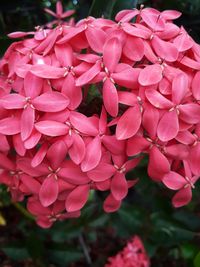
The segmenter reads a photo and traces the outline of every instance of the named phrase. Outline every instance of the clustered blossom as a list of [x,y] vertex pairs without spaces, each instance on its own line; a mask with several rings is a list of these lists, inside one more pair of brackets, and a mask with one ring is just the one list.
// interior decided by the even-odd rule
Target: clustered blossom
[[[36,216],[37,222],[41,227],[50,227],[54,221],[78,216],[86,203],[91,190],[108,191],[103,207],[106,212],[114,212],[119,208],[129,189],[136,184],[137,179],[130,180],[126,179],[126,173],[136,167],[144,154],[148,155],[148,174],[155,182],[161,182],[169,188],[176,191],[172,201],[175,207],[186,205],[192,199],[192,191],[200,173],[200,47],[188,34],[183,27],[176,26],[172,21],[182,15],[177,11],[169,11],[160,12],[151,8],[143,8],[119,11],[114,21],[102,18],[89,17],[74,24],[60,24],[54,28],[37,27],[35,32],[16,32],[8,35],[12,38],[24,37],[21,41],[14,42],[8,49],[0,63],[0,182],[7,185],[14,201],[21,201],[26,198],[28,210]],[[61,6],[57,4],[57,14],[53,14],[59,21],[70,13],[63,13]]]
[[149,258],[144,248],[143,244],[141,240],[138,236],[136,236],[130,241],[129,241],[125,248],[115,256],[108,259],[109,261],[110,262],[105,265],[105,267],[148,267],[150,266],[150,264]]

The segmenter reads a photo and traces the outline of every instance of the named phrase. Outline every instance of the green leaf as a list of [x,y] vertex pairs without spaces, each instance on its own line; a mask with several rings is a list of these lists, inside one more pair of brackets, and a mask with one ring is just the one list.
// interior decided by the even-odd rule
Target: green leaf
[[196,254],[198,251],[198,247],[195,245],[191,243],[187,243],[183,244],[180,248],[181,248],[181,253],[183,257],[183,258],[188,260],[193,259]]
[[59,250],[51,249],[53,250],[48,250],[48,256],[51,261],[59,266],[65,266],[70,263],[74,263],[74,262],[79,260],[83,257],[83,253],[79,251],[77,251],[77,248],[73,248],[75,249],[65,250]]
[[200,251],[196,256],[194,260],[194,267],[200,267]]
[[138,0],[117,0],[113,8],[112,13],[112,18],[114,18],[117,13],[122,10],[127,9],[131,9],[136,8]]
[[131,9],[135,8],[137,4],[137,0],[100,0],[102,1],[97,0],[93,0],[93,2],[89,12],[89,16],[90,15],[97,17],[101,17],[102,15],[106,18],[114,18],[117,13],[118,12],[124,9]]
[[30,257],[30,256],[27,249],[24,247],[16,247],[12,246],[14,247],[7,247],[1,248],[4,253],[10,258],[13,260],[19,261],[24,260]]

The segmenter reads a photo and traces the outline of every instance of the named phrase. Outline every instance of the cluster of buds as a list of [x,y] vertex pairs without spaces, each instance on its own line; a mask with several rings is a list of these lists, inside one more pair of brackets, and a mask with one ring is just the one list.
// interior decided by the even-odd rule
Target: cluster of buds
[[125,174],[137,166],[144,154],[148,155],[148,174],[155,182],[161,182],[171,189],[177,191],[173,199],[174,206],[179,207],[188,204],[192,196],[192,189],[200,174],[200,87],[200,47],[188,34],[183,27],[176,26],[172,21],[182,15],[176,11],[168,11],[160,12],[151,8],[145,8],[120,11],[114,21],[102,18],[89,17],[75,23],[60,23],[64,15],[58,4],[56,17],[60,21],[55,28],[37,27],[35,32],[16,32],[8,35],[12,38],[24,37],[21,41],[14,42],[8,49],[0,63],[0,182],[7,185],[14,201],[21,201],[26,197],[28,210],[36,216],[37,222],[41,227],[50,227],[54,221],[79,216],[81,210],[87,201],[91,190],[108,191],[103,207],[106,212],[114,212],[119,208],[128,191],[138,180],[128,180]]
[[143,244],[141,240],[138,236],[135,236],[126,246],[124,249],[115,256],[108,259],[109,261],[110,262],[105,265],[105,267],[148,267],[150,266],[150,264],[149,258],[144,248]]

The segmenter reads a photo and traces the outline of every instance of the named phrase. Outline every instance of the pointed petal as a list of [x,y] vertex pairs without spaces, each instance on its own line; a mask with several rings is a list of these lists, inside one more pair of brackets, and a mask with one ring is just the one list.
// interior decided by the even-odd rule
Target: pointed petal
[[105,43],[105,44],[103,48],[103,61],[105,66],[108,70],[108,71],[112,73],[116,67],[121,57],[122,50],[122,46],[118,38],[114,37],[110,39]]
[[128,140],[127,145],[127,149],[126,151],[128,156],[134,156],[143,152],[147,150],[150,146],[150,142],[145,139],[144,137],[140,136],[134,136],[129,139]]
[[31,193],[38,195],[39,191],[41,187],[41,185],[36,179],[31,177],[31,176],[25,174],[21,174],[23,175],[20,175],[20,179],[25,186],[29,189]]
[[81,163],[84,158],[86,150],[85,148],[85,144],[81,136],[80,135],[73,132],[72,131],[72,135],[73,143],[68,152],[70,157],[74,162],[77,165]]
[[30,72],[28,72],[25,77],[24,80],[24,88],[26,96],[32,98],[32,99],[39,95],[41,92],[43,84],[43,79],[40,78],[34,75]]
[[113,175],[116,171],[115,167],[112,165],[107,163],[101,162],[100,162],[98,166],[92,170],[87,173],[88,177],[92,180],[96,182],[99,182],[104,181],[108,179],[113,176]]
[[95,27],[91,27],[89,26],[86,31],[85,33],[89,44],[92,49],[93,50],[98,53],[102,53],[103,49],[103,46],[106,40],[107,36],[107,35],[102,29]]
[[65,206],[67,211],[70,212],[78,211],[79,210],[86,204],[89,194],[90,187],[87,183],[87,185],[81,185],[76,187],[68,196],[66,200]]
[[89,171],[93,169],[98,165],[101,158],[101,141],[99,136],[97,136],[87,145],[86,149],[86,153],[84,158],[81,164],[81,168],[83,172],[85,172]]
[[114,198],[119,201],[126,197],[126,196],[128,192],[128,185],[124,174],[119,172],[116,172],[116,173],[112,179],[111,184],[111,192]]
[[35,118],[35,111],[29,104],[23,111],[21,117],[21,135],[22,141],[26,140],[31,134],[32,131],[34,126]]
[[0,100],[0,104],[6,109],[22,109],[24,107],[25,103],[25,97],[24,97],[19,94],[14,93],[12,94],[6,95],[1,98]]
[[187,205],[191,200],[192,198],[192,191],[190,186],[189,186],[185,188],[183,188],[176,193],[173,198],[172,201],[173,206],[177,208],[180,207]]
[[176,135],[176,140],[181,143],[186,145],[190,145],[194,143],[195,142],[195,138],[193,134],[186,130],[187,131],[183,131],[179,132],[177,136]]
[[75,128],[80,132],[84,134],[86,134],[90,136],[96,136],[98,133],[98,129],[97,129],[95,124],[92,121],[92,120],[84,115],[78,112],[71,112],[70,115],[70,119],[71,123],[73,126]]
[[60,63],[62,67],[65,67],[72,66],[73,62],[73,52],[72,47],[68,44],[64,44],[66,45],[56,45],[55,47],[55,51],[56,57]]
[[144,45],[143,40],[137,37],[129,36],[128,36],[126,40],[126,42],[123,48],[123,52],[125,56],[134,61],[139,61],[143,58],[144,54]]
[[112,194],[109,194],[107,198],[105,200],[103,206],[104,211],[108,213],[114,212],[118,210],[119,209],[121,205],[121,201],[120,200],[116,200],[113,196]]
[[166,186],[170,189],[174,190],[178,190],[185,186],[186,185],[186,181],[184,177],[177,173],[172,171],[169,172],[169,173],[165,175],[162,181],[165,185]]
[[192,146],[190,150],[189,163],[191,170],[194,175],[200,175],[200,166],[199,162],[200,156],[200,143],[198,143],[194,146]]
[[68,149],[64,141],[60,140],[51,145],[48,150],[46,156],[50,163],[52,168],[55,169],[59,168],[64,159],[65,159],[67,152]]
[[199,87],[200,75],[200,71],[198,71],[195,75],[192,81],[192,90],[193,96],[194,96],[196,100],[200,100],[200,92]]
[[115,19],[118,23],[119,21],[122,22],[128,22],[128,21],[133,19],[135,16],[139,14],[139,10],[135,9],[133,10],[129,10],[130,9],[126,10],[123,10],[117,13],[116,17],[115,15]]
[[75,79],[73,75],[69,73],[65,79],[62,85],[62,94],[63,94],[69,98],[70,102],[68,108],[72,110],[75,110],[80,104],[82,100],[82,92],[81,87],[79,87],[75,86]]
[[170,109],[173,105],[173,103],[166,98],[156,90],[152,89],[149,89],[145,90],[145,95],[148,100],[154,107],[162,109]]
[[100,117],[99,122],[99,130],[100,134],[104,134],[106,132],[107,126],[107,114],[105,109],[103,105],[102,107],[101,113]]
[[41,133],[48,136],[59,136],[64,135],[68,133],[68,126],[62,123],[54,121],[49,121],[45,120],[47,121],[41,121],[35,124],[35,128]]
[[31,162],[31,166],[35,168],[36,167],[40,164],[41,164],[41,163],[45,157],[48,149],[48,146],[45,142],[39,149],[33,158]]
[[0,133],[6,135],[12,135],[20,133],[20,120],[18,118],[14,117],[10,117],[0,120]]
[[185,122],[191,124],[195,124],[200,123],[200,105],[193,103],[187,103],[189,104],[180,105],[179,107],[180,115],[179,113],[179,118]]
[[176,61],[178,58],[179,53],[177,48],[176,48],[175,44],[161,40],[160,38],[155,35],[154,36],[151,42],[153,48],[157,54],[158,56],[167,61],[172,62]]
[[58,92],[47,92],[35,98],[32,102],[35,108],[40,111],[47,112],[56,112],[64,110],[69,104],[69,99],[65,96],[62,94]]
[[141,85],[143,86],[147,86],[157,84],[160,82],[163,76],[162,75],[162,69],[160,65],[158,64],[153,64],[155,65],[150,65],[145,67],[145,68],[141,70],[138,80]]
[[108,150],[109,151],[113,154],[118,154],[118,155],[123,153],[125,149],[125,141],[123,140],[117,140],[115,135],[109,136],[111,135],[104,135],[102,138],[103,145],[104,145]]
[[148,174],[152,179],[156,181],[160,181],[166,173],[167,174],[170,170],[170,165],[168,160],[160,151],[157,147],[153,146],[151,150],[150,149],[149,157],[148,170]]
[[84,72],[81,76],[76,79],[76,86],[82,86],[89,83],[90,82],[98,75],[96,74],[99,74],[101,70],[101,66],[99,60],[96,64],[91,67],[88,71]]
[[45,178],[45,179],[40,189],[39,193],[39,197],[41,204],[45,207],[47,207],[54,203],[57,199],[58,195],[58,183],[53,175],[50,176]]
[[87,175],[86,173],[83,173],[79,166],[80,165],[77,165],[70,160],[66,161],[65,161],[64,165],[59,172],[59,177],[61,177],[68,182],[74,185],[79,185],[88,183],[90,180]]
[[10,170],[14,170],[15,168],[15,164],[5,155],[1,153],[0,154],[0,167],[3,169]]
[[138,104],[133,107],[131,107],[126,111],[124,113],[119,120],[117,124],[116,133],[116,137],[118,140],[122,140],[127,139],[131,137],[136,134],[140,127],[141,123],[141,112]]
[[30,68],[31,73],[32,73],[38,77],[49,79],[57,79],[63,77],[64,77],[66,70],[64,68],[60,68],[44,64],[36,64],[38,65],[33,65],[31,69]]
[[132,89],[136,89],[138,85],[138,78],[140,71],[139,69],[135,68],[134,68],[129,67],[124,70],[120,72],[113,73],[111,76],[118,85]]
[[21,139],[21,138],[20,134],[16,134],[18,135],[14,135],[13,138],[13,144],[14,148],[16,151],[20,156],[24,156],[26,152],[26,149]]
[[172,100],[174,104],[180,104],[187,92],[189,84],[188,82],[188,78],[186,74],[182,73],[180,73],[173,79],[172,86]]
[[27,149],[31,149],[35,147],[38,143],[42,135],[40,134],[42,133],[40,133],[34,129],[33,130],[33,131],[30,136],[29,138],[24,141],[24,147]]
[[182,32],[184,33],[178,35],[174,40],[173,42],[177,48],[179,52],[184,52],[188,50],[193,47],[193,42],[190,36],[185,32]]
[[154,138],[156,136],[157,132],[157,128],[160,117],[159,110],[150,105],[147,105],[143,113],[142,124],[144,128],[147,132],[148,133],[150,138]]
[[115,86],[110,80],[111,79],[108,79],[104,82],[103,87],[103,97],[104,105],[107,111],[111,116],[116,117],[118,113],[118,97],[117,90]]
[[188,158],[189,154],[189,147],[185,145],[181,144],[173,144],[175,145],[166,146],[165,148],[165,152],[167,156],[173,159],[180,160],[182,160]]
[[160,140],[164,142],[171,140],[176,137],[179,131],[179,125],[178,116],[176,110],[172,110],[174,111],[165,112],[160,121],[158,125],[157,132],[157,134]]
[[179,18],[182,14],[181,12],[174,10],[166,10],[162,12],[161,15],[165,20],[173,20]]

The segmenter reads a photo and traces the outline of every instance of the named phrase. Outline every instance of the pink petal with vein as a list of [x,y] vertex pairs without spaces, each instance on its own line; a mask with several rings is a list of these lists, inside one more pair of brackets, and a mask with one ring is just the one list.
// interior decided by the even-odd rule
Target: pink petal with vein
[[101,143],[100,138],[101,137],[97,136],[87,145],[86,149],[86,153],[84,158],[81,164],[81,168],[83,172],[85,172],[89,171],[93,169],[99,164],[101,157]]
[[90,189],[89,185],[81,185],[77,187],[76,187],[68,196],[65,203],[66,210],[69,212],[72,212],[80,210],[86,203],[89,195],[89,191]]
[[50,121],[46,120],[47,121],[42,121],[38,122],[35,124],[35,128],[41,133],[48,136],[59,136],[64,135],[68,133],[68,126],[62,123],[54,121]]
[[157,132],[157,134],[160,140],[164,142],[171,140],[176,137],[179,131],[179,124],[177,112],[176,110],[172,110],[174,111],[165,112],[160,121],[158,125]]
[[58,195],[58,184],[54,176],[55,175],[51,175],[51,176],[45,178],[45,179],[40,189],[39,193],[39,197],[41,204],[45,207],[47,207],[54,203],[57,199]]
[[141,123],[141,113],[140,109],[138,105],[133,106],[135,107],[131,107],[126,111],[124,113],[119,120],[117,124],[116,132],[116,136],[118,140],[123,140],[131,137],[136,134],[140,127]]

